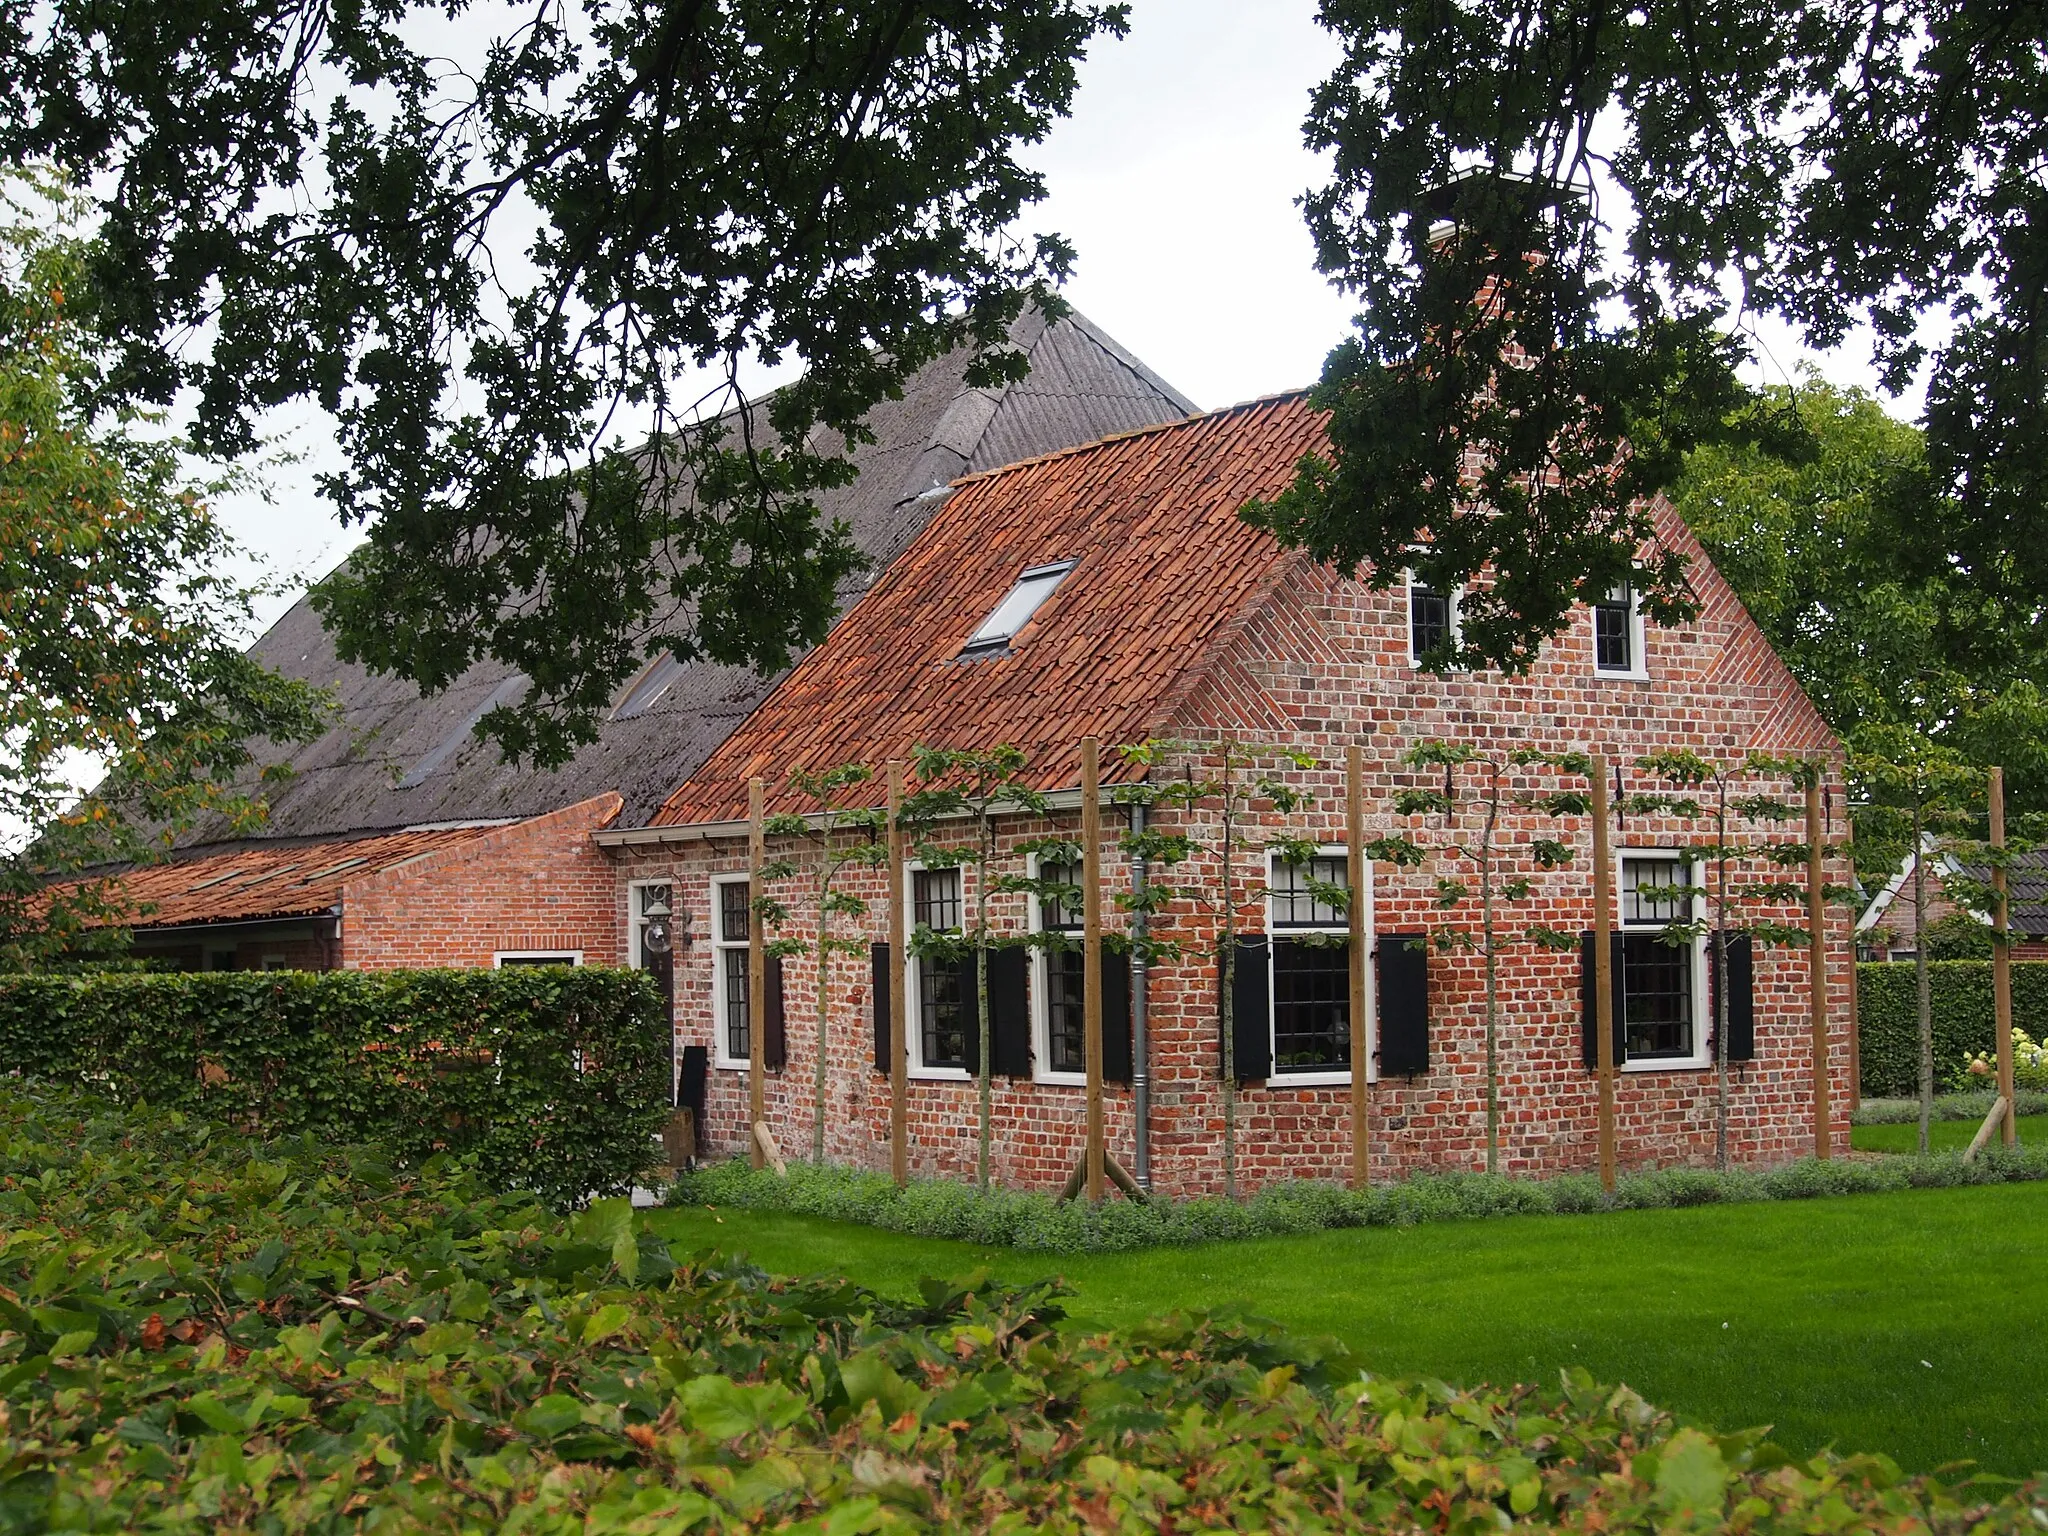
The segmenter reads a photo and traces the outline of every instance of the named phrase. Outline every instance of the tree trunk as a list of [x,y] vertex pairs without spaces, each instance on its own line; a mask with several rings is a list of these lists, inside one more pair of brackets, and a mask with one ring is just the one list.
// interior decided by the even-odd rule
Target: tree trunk
[[1716,1167],[1724,1171],[1728,1166],[1729,1066],[1728,1034],[1729,1020],[1728,974],[1726,949],[1728,856],[1727,851],[1727,788],[1725,778],[1717,781],[1716,831],[1716,888],[1713,938],[1715,971],[1716,1109]]
[[1234,1051],[1234,977],[1237,958],[1235,942],[1234,915],[1232,821],[1227,743],[1225,753],[1222,843],[1222,928],[1221,1043],[1224,1108],[1224,1177],[1226,1198],[1235,1199],[1236,1118],[1237,1096]]
[[1916,804],[1913,819],[1913,857],[1917,1026],[1919,1051],[1919,1089],[1918,1150],[1923,1157],[1929,1153],[1933,1087],[1933,1040],[1929,960],[1927,948],[1925,871],[1922,844],[1923,808]]
[[984,1189],[988,1188],[992,1126],[991,1032],[989,1023],[987,898],[990,866],[993,855],[990,817],[984,808],[980,820],[980,862],[977,868],[976,927],[975,943],[977,999],[979,1122],[977,1182]]
[[1480,872],[1482,887],[1482,917],[1485,975],[1485,1033],[1487,1138],[1486,1155],[1488,1174],[1499,1173],[1498,1004],[1497,963],[1494,924],[1493,874],[1491,866],[1492,842],[1498,817],[1500,788],[1497,774],[1492,787],[1480,850]]
[[818,890],[819,916],[815,957],[817,969],[814,1089],[814,1119],[812,1135],[812,1162],[822,1168],[825,1158],[825,1126],[827,1091],[827,1033],[829,1008],[831,857],[831,832],[829,824],[825,830],[824,867]]

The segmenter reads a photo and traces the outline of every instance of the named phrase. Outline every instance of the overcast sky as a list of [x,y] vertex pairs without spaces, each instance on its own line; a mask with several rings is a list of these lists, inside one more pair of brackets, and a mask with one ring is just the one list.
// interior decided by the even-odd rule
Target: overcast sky
[[[1314,0],[1136,0],[1128,39],[1101,42],[1083,66],[1074,115],[1026,157],[1046,175],[1049,197],[1025,222],[1030,231],[1065,234],[1080,252],[1070,302],[1205,409],[1309,383],[1348,323],[1352,308],[1314,270],[1311,244],[1294,199],[1321,178],[1322,166],[1301,145],[1308,90],[1338,59],[1336,44],[1314,21]],[[274,474],[272,504],[244,500],[221,509],[242,543],[296,588],[332,567],[359,536],[341,529],[311,489],[311,475],[333,446],[317,412],[281,422],[306,462]],[[1779,335],[1767,335],[1767,377],[1782,377],[1799,356]],[[1823,370],[1845,382],[1867,382],[1858,358],[1846,357]],[[291,599],[282,595],[263,605],[266,621]]]

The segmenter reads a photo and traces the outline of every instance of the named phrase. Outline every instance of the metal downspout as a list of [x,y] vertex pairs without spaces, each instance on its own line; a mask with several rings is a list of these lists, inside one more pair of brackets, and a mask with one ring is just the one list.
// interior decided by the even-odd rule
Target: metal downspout
[[[1134,1177],[1141,1188],[1150,1193],[1152,1186],[1150,1155],[1149,1120],[1151,1090],[1147,1014],[1148,970],[1140,943],[1134,943],[1130,959],[1131,977],[1132,1075],[1134,1127]],[[1142,896],[1147,887],[1147,862],[1141,852],[1134,852],[1131,865],[1133,895]],[[1131,925],[1133,940],[1142,941],[1148,932],[1148,915],[1141,907],[1133,911]],[[1132,834],[1141,835],[1145,828],[1145,806],[1134,802],[1129,810]]]

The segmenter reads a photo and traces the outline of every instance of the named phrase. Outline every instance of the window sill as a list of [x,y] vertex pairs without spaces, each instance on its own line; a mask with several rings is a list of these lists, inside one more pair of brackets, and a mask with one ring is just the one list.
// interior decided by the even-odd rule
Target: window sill
[[1626,1073],[1643,1074],[1663,1072],[1709,1071],[1714,1065],[1711,1060],[1695,1058],[1655,1058],[1650,1060],[1630,1061],[1620,1064],[1619,1070]]
[[1650,680],[1647,669],[1615,670],[1596,667],[1594,674],[1597,680],[1620,681],[1639,681],[1646,682]]
[[[1087,1084],[1086,1073],[1077,1073],[1044,1071],[1036,1073],[1030,1080],[1034,1084],[1056,1087],[1076,1087],[1085,1088]],[[1105,1086],[1109,1080],[1104,1078]]]
[[927,1081],[962,1082],[976,1081],[975,1077],[963,1068],[937,1067],[927,1067],[920,1065],[913,1065],[906,1068],[906,1077],[912,1080]]
[[733,1072],[747,1072],[751,1070],[751,1063],[746,1060],[717,1059],[713,1064],[715,1070]]
[[1349,1087],[1353,1074],[1347,1070],[1332,1072],[1273,1072],[1264,1080],[1268,1089],[1299,1087],[1310,1088],[1341,1086]]

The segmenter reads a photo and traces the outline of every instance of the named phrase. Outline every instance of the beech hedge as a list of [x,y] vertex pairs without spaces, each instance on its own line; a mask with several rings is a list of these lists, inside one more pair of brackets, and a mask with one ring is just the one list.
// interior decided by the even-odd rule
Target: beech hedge
[[408,1166],[444,1151],[468,1157],[492,1187],[530,1189],[557,1206],[626,1188],[646,1166],[669,1103],[668,1037],[657,993],[643,973],[603,968],[536,966],[485,970],[359,971],[0,977],[0,1063],[30,1078],[89,1086],[125,1102],[141,1101],[271,1133],[377,1145]]
[[705,1533],[777,1530],[835,1536],[904,1532],[1411,1531],[1487,1536],[1507,1531],[2038,1534],[2048,1523],[2048,1490],[2033,1482],[1904,1475],[1883,1456],[1790,1456],[1762,1435],[1681,1426],[1634,1394],[1574,1371],[1556,1388],[1450,1386],[1369,1377],[1347,1350],[1235,1315],[1167,1315],[1125,1332],[1068,1325],[1054,1284],[1010,1289],[977,1274],[895,1301],[840,1279],[788,1280],[656,1241],[616,1199],[560,1221],[523,1196],[496,1195],[446,1158],[399,1176],[374,1153],[299,1140],[262,1143],[183,1116],[93,1106],[83,1094],[0,1083],[0,1536],[39,1531]]
[[[1918,1094],[1919,1064],[1915,967],[1908,963],[1859,963],[1857,973],[1862,1091],[1867,1097],[1911,1098]],[[1956,1086],[1970,1058],[1994,1048],[1991,969],[1989,960],[1933,962],[1929,964],[1936,1092]],[[2038,1038],[2048,1029],[2048,962],[2031,961],[2012,964],[2014,1016],[2016,1024]]]

